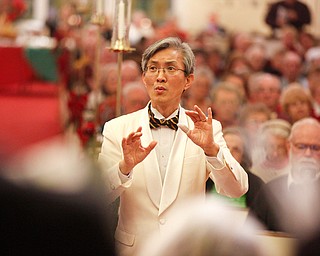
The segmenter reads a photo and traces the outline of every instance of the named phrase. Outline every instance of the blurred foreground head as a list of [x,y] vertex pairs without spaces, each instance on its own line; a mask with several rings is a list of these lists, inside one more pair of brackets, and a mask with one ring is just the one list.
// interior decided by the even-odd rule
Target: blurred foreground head
[[246,256],[259,256],[266,255],[263,251],[262,245],[258,243],[255,235],[259,226],[253,219],[249,219],[245,224],[239,217],[236,210],[229,208],[221,201],[216,198],[208,198],[205,202],[201,199],[194,198],[180,205],[173,214],[173,220],[169,229],[162,232],[160,237],[153,237],[146,244],[146,246],[139,255],[144,256],[160,256],[164,255],[169,256],[207,256],[211,255],[220,256],[231,256],[235,255]]
[[1,227],[0,234],[1,246],[0,255],[112,255],[116,256],[112,232],[112,223],[103,184],[97,168],[83,153],[78,144],[63,137],[48,140],[34,145],[12,159],[9,164],[4,167],[0,166],[0,169],[4,168],[0,176]]

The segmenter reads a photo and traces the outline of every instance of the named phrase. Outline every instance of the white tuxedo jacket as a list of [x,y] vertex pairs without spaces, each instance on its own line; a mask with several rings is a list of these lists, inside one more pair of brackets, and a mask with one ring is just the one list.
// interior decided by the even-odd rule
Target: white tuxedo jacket
[[[123,158],[123,154],[121,145],[122,139],[142,125],[142,145],[146,147],[153,139],[149,124],[148,107],[136,112],[116,118],[106,123],[103,132],[104,137],[101,152],[99,156],[99,162],[106,177],[107,187],[113,200],[120,196],[119,220],[115,236],[120,255],[135,255],[145,238],[153,232],[162,232],[171,225],[168,215],[177,203],[189,197],[201,195],[205,197],[205,184],[209,176],[214,180],[218,193],[230,196],[240,196],[246,192],[248,188],[247,174],[240,165],[232,156],[223,139],[220,122],[213,120],[214,141],[221,147],[217,158],[226,163],[226,167],[217,170],[208,162],[202,149],[191,141],[181,129],[177,130],[167,167],[166,175],[162,184],[156,153],[154,149],[147,157],[132,170],[132,177],[129,181],[122,184],[119,175],[119,161]],[[184,124],[192,130],[194,126],[193,121],[186,115],[184,109],[180,107],[179,123]]]

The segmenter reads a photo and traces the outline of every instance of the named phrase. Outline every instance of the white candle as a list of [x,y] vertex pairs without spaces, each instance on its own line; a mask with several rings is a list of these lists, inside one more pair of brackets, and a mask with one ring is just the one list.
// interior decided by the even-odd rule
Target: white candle
[[120,1],[119,5],[118,16],[118,37],[119,39],[123,39],[125,36],[126,29],[125,22],[125,5],[123,1]]
[[96,3],[96,12],[100,14],[102,13],[103,7],[103,1],[101,0],[97,0]]

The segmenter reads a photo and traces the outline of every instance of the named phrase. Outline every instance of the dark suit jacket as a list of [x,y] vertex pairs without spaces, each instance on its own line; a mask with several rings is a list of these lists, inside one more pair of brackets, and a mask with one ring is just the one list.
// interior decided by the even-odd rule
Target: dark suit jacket
[[288,176],[286,175],[275,179],[269,182],[264,185],[256,196],[256,197],[250,208],[249,214],[254,216],[265,225],[268,230],[275,231],[284,231],[279,222],[277,215],[277,211],[280,211],[281,207],[280,201],[277,197],[277,195],[283,195],[288,194],[287,182]]
[[[320,212],[320,196],[319,194],[320,182],[308,185],[291,185],[289,190],[288,183],[288,175],[284,175],[265,184],[256,197],[250,209],[249,214],[257,217],[268,230],[288,233],[294,235],[300,231],[296,228],[304,224],[304,220],[302,216],[308,216],[303,214],[311,209],[316,212]],[[304,200],[304,204],[300,204],[302,200]],[[310,206],[310,209],[305,208]],[[313,196],[311,198],[311,191]]]
[[247,171],[249,184],[249,188],[247,193],[246,194],[246,203],[247,207],[251,207],[251,206],[259,192],[262,187],[263,187],[264,183],[262,179],[256,175],[249,171]]

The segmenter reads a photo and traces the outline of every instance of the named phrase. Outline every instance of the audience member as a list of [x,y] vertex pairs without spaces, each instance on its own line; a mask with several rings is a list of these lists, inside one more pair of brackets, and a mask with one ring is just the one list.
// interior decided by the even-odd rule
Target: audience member
[[280,100],[281,106],[283,113],[282,118],[286,119],[292,124],[297,121],[303,118],[308,117],[313,117],[313,108],[312,101],[311,97],[306,89],[304,89],[300,84],[294,83],[295,84],[290,84],[287,88],[283,89]]
[[320,178],[320,144],[318,139],[320,132],[320,123],[316,120],[312,118],[306,118],[300,120],[293,124],[287,146],[288,147],[290,168],[289,174],[280,177],[266,184],[260,192],[251,208],[250,214],[255,215],[269,230],[286,232],[295,237],[302,240],[310,238],[320,227],[319,217],[320,211],[319,198]]
[[288,26],[290,27],[284,27],[281,29],[280,40],[281,44],[283,45],[285,50],[294,52],[300,56],[301,57],[303,57],[304,53],[303,47],[300,44],[300,43],[298,39],[298,35],[299,35],[296,29],[292,27]]
[[281,47],[274,47],[277,49],[273,49],[269,55],[266,65],[265,70],[265,72],[275,75],[279,77],[281,76],[281,72],[282,60],[284,55],[286,51],[283,46],[279,46]]
[[128,114],[136,111],[141,109],[145,107],[149,100],[149,96],[145,87],[143,83],[139,81],[134,81],[136,82],[131,82],[126,84],[122,91],[122,106],[123,114]]
[[280,176],[288,173],[289,169],[288,162],[287,141],[290,133],[291,125],[287,121],[280,119],[271,119],[262,124],[258,132],[256,143],[252,151],[252,157],[253,161],[252,172],[258,176],[266,183]]
[[214,82],[214,75],[212,71],[206,66],[199,66],[195,71],[195,77],[191,87],[184,93],[187,93],[182,104],[183,107],[190,110],[193,109],[194,105],[195,105],[199,106],[204,113],[208,113],[207,112],[208,107],[212,107],[212,102],[210,96],[210,91],[212,90]]
[[291,51],[287,51],[284,55],[282,60],[281,67],[281,87],[282,89],[288,86],[288,84],[296,82],[301,84],[306,87],[306,82],[305,78],[302,73],[303,69],[303,65],[302,58],[296,53]]
[[267,60],[267,55],[266,48],[263,46],[265,45],[257,44],[253,44],[245,51],[244,56],[246,59],[249,65],[252,72],[260,72],[264,70]]
[[207,64],[208,59],[208,55],[207,51],[203,50],[205,49],[199,48],[195,48],[197,49],[193,49],[193,50],[195,57],[195,66],[197,67],[206,66]]
[[238,89],[231,85],[223,82],[213,88],[211,95],[212,101],[212,107],[215,119],[220,121],[223,129],[229,126],[237,125],[238,121],[238,117],[239,111],[243,103],[243,99],[240,94]]
[[[229,127],[223,130],[224,138],[225,136],[226,143],[230,151],[233,156],[241,165],[247,173],[248,175],[249,188],[246,194],[239,198],[228,198],[223,196],[219,196],[231,202],[235,205],[239,207],[250,207],[255,198],[263,183],[262,179],[257,176],[251,172],[252,161],[250,151],[248,147],[248,139],[243,129],[237,126],[232,126],[234,127]],[[215,191],[213,188],[214,184],[209,179],[207,182],[207,192]]]
[[271,113],[267,106],[265,104],[261,103],[247,103],[241,110],[239,116],[239,126],[242,127],[247,134],[249,141],[249,147],[252,148],[255,144],[257,138],[257,134],[260,127],[266,121],[271,119]]
[[121,72],[122,86],[125,87],[127,83],[131,82],[140,81],[141,77],[141,73],[139,65],[136,61],[129,59],[127,59],[123,61],[121,68]]
[[97,104],[98,114],[98,124],[101,128],[105,122],[112,119],[116,116],[116,100],[117,96],[118,76],[118,68],[116,63],[110,63],[101,68],[101,88],[98,92],[97,96],[93,90],[92,93],[92,97],[95,98],[95,104]]
[[228,58],[225,67],[225,72],[229,72],[237,74],[242,76],[246,78],[250,75],[251,71],[250,65],[249,64],[244,56],[239,54],[231,54]]
[[259,103],[257,102],[263,103],[268,107],[271,112],[272,118],[276,118],[281,114],[280,101],[281,87],[280,80],[277,76],[267,73],[257,73],[250,76],[248,84],[248,88],[249,100],[252,103]]
[[308,69],[309,68],[313,66],[320,66],[320,46],[315,46],[311,48],[305,53],[305,65]]
[[298,30],[302,30],[305,25],[311,24],[311,14],[308,6],[304,3],[298,0],[281,0],[271,4],[269,9],[265,18],[265,22],[270,26],[272,30],[288,25],[294,26]]
[[298,39],[300,45],[301,45],[304,54],[310,49],[311,49],[316,46],[316,37],[311,33],[306,31],[302,31],[298,34]]
[[253,42],[253,38],[251,34],[250,33],[242,32],[238,32],[232,37],[231,38],[231,50],[232,54],[237,55],[243,55],[246,51],[252,44]]
[[[107,203],[108,199],[100,175],[100,171],[97,167],[84,153],[74,135],[70,139],[66,134],[55,137],[40,141],[22,149],[19,153],[13,152],[11,156],[1,154],[3,150],[0,150],[1,167],[0,184],[0,198],[1,204],[0,219],[1,223],[0,234],[0,255],[116,255],[114,241],[112,234],[112,224]],[[1,143],[1,149],[7,147]]]
[[231,72],[226,72],[221,78],[221,82],[225,82],[236,87],[241,95],[244,101],[244,103],[246,103],[248,99],[248,95],[247,82],[246,78],[243,76],[242,75]]
[[216,80],[220,78],[224,71],[224,56],[222,52],[223,51],[214,48],[213,50],[212,47],[206,52],[208,53],[207,64],[214,74],[216,79]]
[[308,87],[312,98],[314,114],[317,119],[320,120],[320,65],[315,65],[317,66],[310,67],[307,77],[308,81]]

